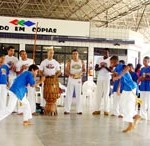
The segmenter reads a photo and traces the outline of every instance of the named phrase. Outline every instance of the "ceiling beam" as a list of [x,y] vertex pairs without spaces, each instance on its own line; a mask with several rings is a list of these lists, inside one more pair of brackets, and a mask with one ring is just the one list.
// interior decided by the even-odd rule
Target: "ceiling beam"
[[73,15],[79,10],[91,1],[92,0],[86,0],[85,2],[80,5],[78,4],[75,5],[75,8],[77,5],[78,8],[74,10],[72,10],[71,14],[68,15],[68,19],[69,18]]
[[19,3],[18,8],[17,10],[16,8],[16,15],[20,15],[20,14],[26,7],[29,1],[30,0],[23,0]]
[[[94,14],[91,18],[90,16],[90,20],[94,19],[94,18],[103,13],[109,11],[109,9],[122,2],[124,0],[119,0],[121,1],[116,2],[108,7],[106,7],[108,8],[104,7],[101,3],[99,7],[96,8],[100,10],[101,10],[102,5],[104,8],[104,10]],[[94,10],[94,8],[92,12],[96,11]]]
[[[142,8],[144,7],[142,6],[149,5],[150,5],[150,1],[149,0],[145,2],[140,5],[136,6],[133,7],[128,10],[117,15],[113,17],[108,20],[109,22],[110,23],[111,23],[117,20],[130,14]],[[102,27],[106,25],[104,24],[100,25],[97,27]]]
[[[69,17],[68,16],[71,16],[69,15],[73,13],[72,8],[70,4],[69,0],[67,0],[67,2],[69,6],[68,10],[69,10],[70,13],[68,15],[66,18],[67,20]],[[75,13],[75,17],[76,16],[78,20],[80,19],[78,15]],[[70,19],[71,19],[72,18],[70,18]]]
[[1,0],[0,1],[0,10],[2,5],[3,5],[3,1]]
[[[45,11],[45,15],[46,17],[49,16],[53,16],[51,14],[52,10],[54,10],[57,6],[58,5],[53,5],[59,0],[53,0],[49,6],[51,6]],[[53,12],[53,14],[54,14],[54,13]]]
[[147,5],[145,5],[141,16],[139,21],[137,25],[136,31],[138,31],[139,28],[144,15]]
[[148,28],[149,26],[150,28],[150,23],[148,19],[146,18],[149,17],[145,14],[144,13],[144,18],[146,22]]

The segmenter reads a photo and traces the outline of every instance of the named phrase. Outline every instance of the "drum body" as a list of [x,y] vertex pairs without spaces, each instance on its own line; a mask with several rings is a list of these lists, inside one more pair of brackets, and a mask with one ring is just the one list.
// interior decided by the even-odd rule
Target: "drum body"
[[46,116],[48,114],[54,115],[52,114],[57,115],[57,111],[56,102],[59,97],[60,97],[59,86],[58,78],[55,76],[49,76],[51,77],[46,77],[45,81],[44,82],[44,98],[46,101],[45,112]]

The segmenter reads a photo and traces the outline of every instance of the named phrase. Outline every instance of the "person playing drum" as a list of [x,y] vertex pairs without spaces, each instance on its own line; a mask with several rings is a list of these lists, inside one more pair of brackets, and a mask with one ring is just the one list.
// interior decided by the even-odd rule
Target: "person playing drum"
[[58,76],[60,76],[61,75],[60,66],[58,62],[54,59],[53,60],[54,52],[53,47],[48,48],[47,59],[43,60],[40,65],[40,73],[43,79],[44,78],[45,78],[44,85],[44,99],[46,100],[45,113],[46,114],[50,114],[48,113],[56,115],[57,111],[56,108],[56,104],[55,104],[57,100],[58,97],[59,99],[59,87]]

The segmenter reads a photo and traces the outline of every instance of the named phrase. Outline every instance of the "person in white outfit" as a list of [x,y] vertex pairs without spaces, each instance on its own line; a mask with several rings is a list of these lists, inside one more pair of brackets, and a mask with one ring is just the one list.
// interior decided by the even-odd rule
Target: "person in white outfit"
[[5,64],[4,63],[5,58],[3,54],[0,54],[0,109],[4,109],[6,107],[7,101],[7,87],[8,83],[9,69],[7,65]]
[[124,65],[118,64],[118,56],[112,56],[110,59],[112,69],[113,68],[115,67],[119,69],[118,75],[117,75],[113,77],[113,81],[120,80],[120,85],[118,86],[122,86],[122,93],[120,99],[120,106],[122,110],[123,114],[123,120],[126,122],[128,122],[128,127],[121,131],[125,133],[131,131],[135,128],[135,124],[136,124],[139,119],[140,121],[140,116],[137,114],[135,106],[136,104],[136,92],[137,84],[133,81],[131,76],[129,72],[129,67]]
[[[124,87],[120,85],[120,80],[115,80],[113,83],[113,91],[112,89],[113,95],[113,107],[111,113],[112,113],[111,116],[119,116],[117,117],[121,118],[123,117],[120,105],[120,100],[122,91],[122,87]],[[118,65],[116,65],[114,71],[113,69],[113,73],[112,77],[114,77],[118,75],[122,72],[123,68],[125,65],[125,64],[124,60],[120,60]]]
[[28,120],[32,119],[32,117],[31,108],[28,100],[25,96],[26,92],[27,92],[27,88],[28,84],[33,87],[38,86],[42,81],[35,83],[35,79],[34,79],[36,76],[38,71],[38,67],[34,64],[29,67],[28,71],[25,71],[18,76],[14,81],[12,85],[9,90],[9,95],[10,99],[8,105],[5,109],[0,110],[0,121],[7,117],[8,116],[12,113],[16,105],[18,99],[24,106],[23,111],[23,125],[26,126],[31,125],[31,122]]
[[101,109],[102,99],[103,97],[104,101],[104,115],[107,116],[109,115],[109,99],[110,85],[111,73],[110,75],[111,70],[109,68],[110,62],[109,53],[108,49],[103,50],[105,51],[105,56],[99,59],[98,60],[95,66],[95,72],[96,70],[98,75],[97,82],[97,86],[96,97],[94,110],[93,115],[100,115],[101,113],[102,107]]
[[79,54],[78,50],[73,50],[72,53],[72,58],[69,62],[68,60],[65,70],[65,74],[69,76],[68,81],[66,97],[65,99],[64,114],[69,114],[71,109],[72,100],[73,96],[73,92],[75,91],[77,108],[76,111],[77,109],[77,114],[82,114],[82,102],[81,93],[82,81],[81,77],[82,79],[82,73],[85,72],[85,65],[83,61],[79,59]]
[[43,87],[43,96],[41,96],[45,98],[41,99],[41,103],[45,101],[45,100],[52,99],[53,103],[52,101],[50,105],[48,101],[46,101],[46,105],[44,104],[45,105],[41,104],[44,106],[44,110],[45,114],[49,114],[49,113],[53,115],[57,115],[57,111],[56,104],[55,104],[59,95],[58,91],[59,89],[59,82],[58,78],[61,74],[60,65],[53,57],[54,57],[54,51],[53,47],[50,47],[48,50],[47,54],[47,58],[41,62],[40,67],[40,73],[43,79],[45,79]]
[[[16,65],[18,61],[18,58],[14,56],[15,50],[16,49],[12,46],[9,46],[7,50],[7,55],[5,57],[5,64],[8,65],[10,72],[9,73],[8,82],[8,86],[9,88],[12,84],[17,75],[16,72]],[[17,112],[18,108],[17,104],[14,112]]]
[[[29,66],[35,62],[32,61],[34,60],[29,58],[28,59],[27,54],[25,50],[21,50],[20,52],[20,56],[21,58],[18,62],[16,66],[16,71],[18,75],[23,72],[28,70]],[[33,115],[36,115],[36,99],[35,88],[31,87],[30,86],[29,84],[28,89],[27,95],[26,95],[29,101],[31,108],[31,110]],[[19,104],[18,109],[18,113],[21,114],[22,112],[22,106],[24,105]]]
[[53,58],[54,54],[54,50],[51,46],[51,48],[49,48],[47,55],[47,59],[43,60],[40,65],[40,71],[42,72],[40,72],[43,76],[44,77],[54,76],[55,75],[60,76],[61,75],[60,64]]
[[10,70],[9,77],[9,86],[11,86],[13,82],[16,77],[16,65],[18,61],[18,58],[14,56],[15,51],[14,53],[15,49],[13,46],[9,46],[7,52],[8,53],[5,57],[5,64],[7,64]]

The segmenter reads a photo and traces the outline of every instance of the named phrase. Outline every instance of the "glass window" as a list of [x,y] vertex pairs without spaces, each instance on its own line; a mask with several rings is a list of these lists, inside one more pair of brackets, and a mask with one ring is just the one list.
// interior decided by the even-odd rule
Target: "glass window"
[[[113,56],[111,55],[125,56],[127,55],[127,49],[119,49],[113,48],[109,48],[110,55]],[[104,56],[105,52],[104,54],[104,49],[106,48],[94,48],[94,55],[99,56]]]
[[[39,65],[41,62],[41,58],[42,60],[41,55],[42,52],[41,51],[41,46],[37,45],[35,51],[35,63]],[[31,45],[26,45],[25,47],[26,53],[27,51],[28,58],[33,58],[33,47],[35,46]]]
[[6,55],[7,55],[7,50],[9,46],[11,46],[15,48],[15,56],[18,57],[19,57],[19,49],[20,45],[18,44],[13,44],[1,43],[0,46],[0,53],[2,53]]

